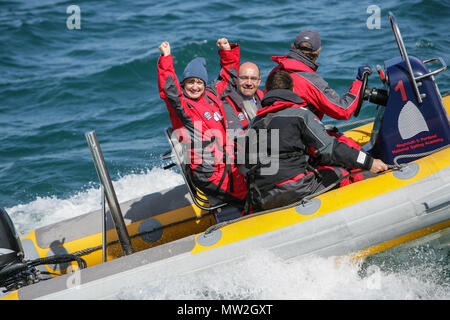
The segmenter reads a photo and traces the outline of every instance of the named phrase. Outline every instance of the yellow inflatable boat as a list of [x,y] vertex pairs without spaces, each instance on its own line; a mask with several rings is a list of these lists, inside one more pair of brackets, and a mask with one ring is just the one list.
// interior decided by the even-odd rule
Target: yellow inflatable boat
[[[362,258],[435,233],[450,233],[450,95],[442,97],[438,90],[434,76],[447,68],[442,58],[422,61],[407,55],[395,18],[391,13],[390,20],[401,56],[385,61],[384,70],[378,69],[385,88],[369,90],[364,78],[365,99],[377,105],[377,114],[373,122],[345,131],[346,135],[354,139],[367,151],[391,165],[391,169],[375,177],[307,198],[283,208],[241,216],[238,209],[223,203],[212,205],[202,196],[184,173],[177,142],[168,137],[172,148],[171,153],[185,179],[185,184],[119,204],[116,199],[95,136],[91,133],[87,135],[109,208],[88,213],[37,229],[19,239],[6,212],[0,209],[0,292],[2,299],[106,299],[125,286],[149,283],[159,280],[162,274],[167,277],[207,271],[215,266],[236,261],[256,249],[265,249],[284,259],[289,259],[310,255]],[[428,64],[441,62],[442,67],[430,72]]]

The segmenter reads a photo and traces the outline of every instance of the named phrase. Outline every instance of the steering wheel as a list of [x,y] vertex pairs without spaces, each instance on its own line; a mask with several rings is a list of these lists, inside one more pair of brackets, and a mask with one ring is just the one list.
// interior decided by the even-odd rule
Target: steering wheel
[[368,84],[368,78],[369,74],[370,73],[366,72],[363,74],[361,90],[357,106],[354,113],[353,114],[355,118],[358,117],[359,114],[362,106],[365,94]]

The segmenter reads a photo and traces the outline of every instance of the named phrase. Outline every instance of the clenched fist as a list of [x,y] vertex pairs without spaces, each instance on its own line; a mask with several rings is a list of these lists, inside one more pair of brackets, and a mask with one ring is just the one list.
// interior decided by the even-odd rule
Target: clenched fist
[[219,50],[231,50],[231,47],[227,39],[228,38],[221,38],[217,40],[217,43],[216,43],[219,48]]
[[161,52],[163,56],[167,56],[171,54],[170,47],[170,46],[169,42],[165,41],[160,44],[159,49]]

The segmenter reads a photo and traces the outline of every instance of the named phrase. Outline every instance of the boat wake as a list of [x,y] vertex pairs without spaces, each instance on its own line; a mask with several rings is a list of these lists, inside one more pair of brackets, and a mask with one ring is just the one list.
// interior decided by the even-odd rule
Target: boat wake
[[436,275],[440,275],[442,271],[434,262],[427,265],[403,267],[395,271],[384,270],[382,265],[365,263],[359,264],[343,261],[337,264],[334,258],[308,257],[293,261],[285,261],[266,251],[257,251],[245,259],[234,264],[221,265],[210,272],[185,275],[170,278],[159,275],[161,279],[157,282],[126,288],[117,293],[113,298],[128,300],[132,299],[207,300],[213,299],[258,300],[276,300],[280,299],[289,300],[297,299],[307,300],[311,299],[334,300],[340,299],[363,300],[382,300],[386,299],[397,300],[417,300],[450,299],[450,285],[436,279]]
[[[403,251],[396,250],[378,257],[370,257],[364,262],[357,264],[344,260],[337,264],[335,258],[309,257],[286,261],[267,251],[261,250],[254,252],[245,259],[226,265],[219,265],[208,271],[173,277],[162,274],[158,275],[158,281],[150,283],[142,283],[136,286],[124,287],[118,292],[112,292],[110,298],[147,300],[152,299],[199,299],[203,300],[216,299],[323,299],[327,300],[342,299],[374,299],[415,300],[450,299],[450,270],[447,263],[450,247],[436,248],[428,244],[413,247]],[[89,212],[100,209],[100,192],[98,184],[91,183],[85,190],[78,192],[65,200],[55,196],[39,197],[29,203],[17,205],[6,209],[10,214],[19,234],[23,235],[33,229]],[[113,184],[120,202],[128,200],[184,183],[182,177],[174,171],[154,167],[138,172],[132,173],[119,177]]]
[[[62,199],[55,196],[49,196],[43,197],[37,196],[35,200],[25,204],[20,204],[6,209],[14,223],[17,231],[21,235],[25,235],[30,231],[38,228],[96,210],[101,209],[101,205],[100,186],[96,183],[91,183],[85,190],[77,192],[68,198]],[[179,185],[184,182],[180,174],[170,170],[165,170],[159,167],[154,167],[140,172],[132,173],[122,176],[117,180],[113,182],[117,197],[120,202],[126,201],[154,192]]]

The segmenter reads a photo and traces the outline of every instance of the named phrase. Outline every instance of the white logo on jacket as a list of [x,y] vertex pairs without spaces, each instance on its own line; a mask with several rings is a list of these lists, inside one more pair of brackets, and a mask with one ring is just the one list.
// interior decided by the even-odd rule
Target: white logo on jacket
[[214,112],[214,118],[217,122],[218,121],[222,120],[222,116],[217,112]]
[[213,117],[211,115],[208,111],[204,113],[204,117],[208,120],[209,120]]

